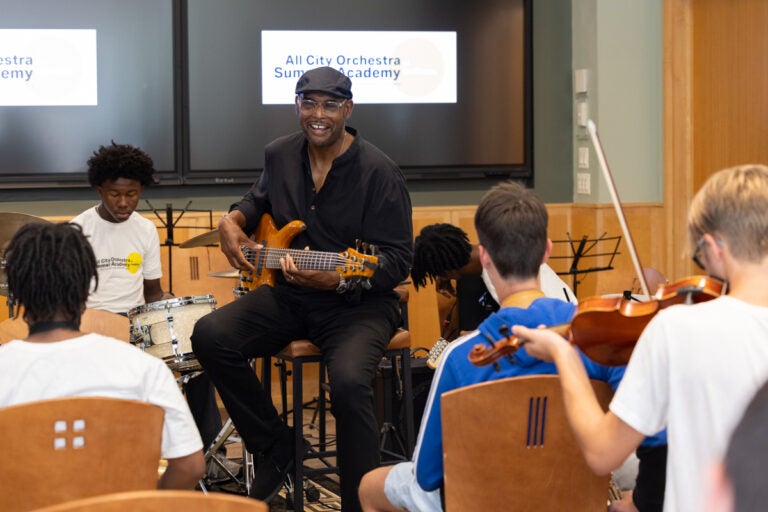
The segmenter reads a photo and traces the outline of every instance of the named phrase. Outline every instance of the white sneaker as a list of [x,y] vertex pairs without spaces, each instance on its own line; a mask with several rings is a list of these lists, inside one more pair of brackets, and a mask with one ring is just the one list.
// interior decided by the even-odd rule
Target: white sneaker
[[[226,480],[226,479],[231,478],[223,468],[212,459],[207,462],[206,472],[206,476],[209,480],[214,481]],[[218,458],[230,473],[235,476],[238,476],[242,468],[242,463],[223,457],[218,457]]]

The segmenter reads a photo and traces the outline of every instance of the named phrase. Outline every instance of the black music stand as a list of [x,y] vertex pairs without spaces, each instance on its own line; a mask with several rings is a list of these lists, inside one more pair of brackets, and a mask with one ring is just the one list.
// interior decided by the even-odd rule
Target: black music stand
[[[571,260],[570,268],[564,272],[557,272],[558,275],[573,275],[572,289],[578,298],[578,286],[581,282],[578,275],[614,269],[613,262],[616,255],[620,254],[618,248],[622,236],[615,236],[607,237],[605,232],[599,237],[590,239],[585,235],[577,242],[572,239],[570,233],[567,233],[568,238],[564,240],[553,240],[553,245],[562,244],[568,244],[571,254],[562,256],[550,256],[550,260],[564,259]],[[597,257],[609,257],[607,264],[600,266],[593,266],[586,268],[579,268],[579,264],[594,262]]]
[[[209,209],[190,209],[191,199],[183,209],[174,209],[172,203],[167,203],[165,209],[156,209],[146,198],[145,200],[150,209],[135,210],[138,212],[152,212],[160,220],[161,224],[166,230],[166,240],[160,244],[168,248],[168,292],[173,294],[173,262],[172,247],[181,245],[174,242],[174,228],[205,229],[200,226],[191,226],[177,225],[186,212],[207,212],[209,216],[209,231],[213,230],[213,211]],[[178,216],[174,219],[174,212],[180,212]],[[164,211],[165,213],[164,219],[159,213]]]

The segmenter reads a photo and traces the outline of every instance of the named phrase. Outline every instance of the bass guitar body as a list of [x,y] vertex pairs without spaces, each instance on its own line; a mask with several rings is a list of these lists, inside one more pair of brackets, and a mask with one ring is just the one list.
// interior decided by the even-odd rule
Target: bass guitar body
[[[295,220],[288,223],[282,229],[278,230],[272,216],[268,214],[263,214],[252,237],[256,242],[262,245],[264,249],[278,248],[283,249],[287,248],[296,236],[307,228],[302,221]],[[246,256],[254,266],[256,271],[241,271],[241,288],[252,290],[262,285],[274,286],[277,273],[281,267],[269,268],[264,259],[257,258],[248,258],[248,254]]]

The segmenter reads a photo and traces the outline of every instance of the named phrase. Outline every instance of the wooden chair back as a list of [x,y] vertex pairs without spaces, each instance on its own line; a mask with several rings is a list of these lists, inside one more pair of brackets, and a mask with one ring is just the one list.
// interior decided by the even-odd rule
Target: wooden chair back
[[101,397],[73,397],[32,402],[0,408],[0,450],[3,454],[5,471],[0,481],[0,510],[7,512],[26,511],[53,504],[86,497],[121,491],[155,489],[157,485],[164,412],[161,407],[143,402]]
[[[81,319],[81,325],[80,330],[89,333],[97,333],[115,338],[124,341],[129,341],[130,322],[127,317],[114,313],[102,310],[92,309],[86,309]],[[16,339],[23,339],[27,337],[28,333],[28,328],[26,322],[22,319],[20,313],[14,318],[10,318],[0,322],[0,344]]]
[[268,512],[269,508],[266,503],[245,497],[221,493],[212,493],[206,494],[196,491],[152,490],[117,493],[82,499],[40,509],[35,512],[162,512],[173,510],[188,512]]
[[[443,433],[446,512],[485,510],[533,511],[550,510],[606,511],[610,476],[597,476],[587,466],[566,419],[559,377],[554,375],[509,378],[477,384],[442,394],[441,402]],[[607,408],[612,392],[607,383],[592,380],[592,384],[603,407]]]
[[27,337],[28,333],[28,328],[26,323],[19,317],[4,319],[0,324],[0,344],[6,343],[15,339],[23,339]]

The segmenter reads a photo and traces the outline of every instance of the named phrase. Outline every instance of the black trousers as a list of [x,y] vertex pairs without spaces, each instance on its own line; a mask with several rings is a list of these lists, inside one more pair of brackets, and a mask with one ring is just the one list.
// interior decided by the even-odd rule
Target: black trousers
[[[183,389],[185,395],[191,412],[201,436],[204,447],[204,451],[207,451],[223,427],[221,417],[216,399],[214,386],[206,373],[202,373],[184,384]],[[224,452],[223,448],[220,452]]]
[[331,392],[331,409],[336,421],[337,444],[343,511],[360,510],[357,491],[362,475],[379,465],[379,434],[374,405],[373,384],[377,368],[386,347],[400,320],[400,313],[396,294],[363,294],[356,302],[334,292],[313,292],[278,283],[274,288],[263,286],[199,319],[195,325],[191,340],[194,353],[219,392],[221,398],[248,450],[253,453],[265,451],[286,434],[286,429],[268,395],[249,364],[249,359],[274,355],[294,339],[308,338],[319,346],[328,369]]
[[639,512],[661,512],[663,508],[665,489],[666,475],[667,445],[649,447],[641,446],[637,448],[636,453],[639,462],[635,488],[633,494],[633,501]]

